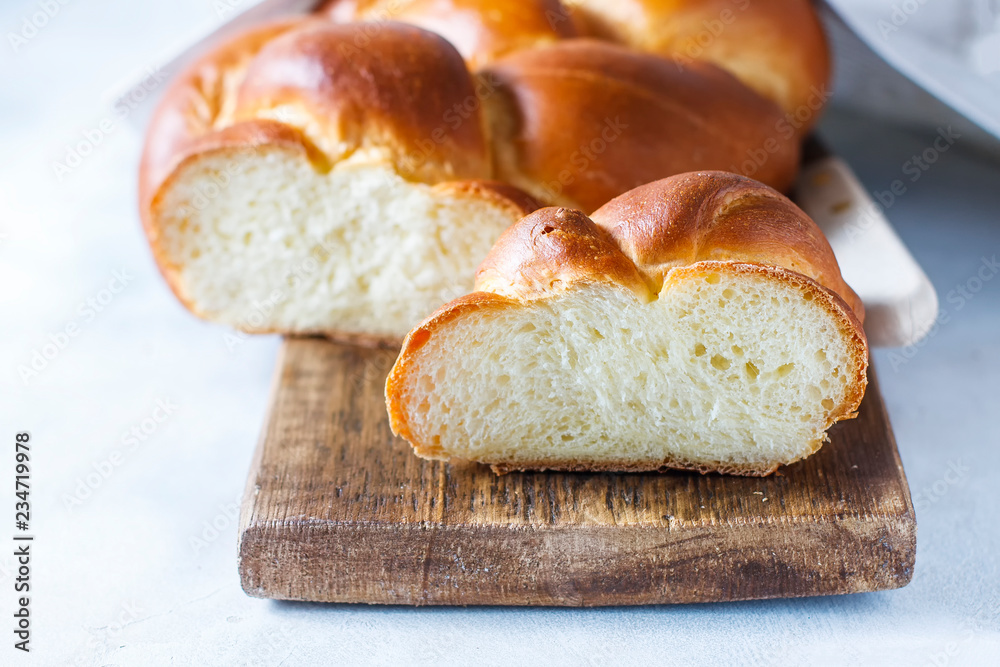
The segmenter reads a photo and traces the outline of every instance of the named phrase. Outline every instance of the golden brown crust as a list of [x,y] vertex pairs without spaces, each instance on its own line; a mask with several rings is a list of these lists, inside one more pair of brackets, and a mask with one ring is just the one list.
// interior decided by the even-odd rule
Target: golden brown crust
[[782,119],[780,109],[713,65],[701,63],[682,68],[667,60],[594,40],[570,40],[548,47],[519,52],[497,61],[484,70],[498,90],[485,100],[495,148],[495,167],[499,177],[524,189],[541,200],[590,212],[617,195],[655,179],[697,169],[719,169],[745,173],[783,191],[792,186],[799,163],[799,141],[775,129]]
[[760,94],[777,103],[789,116],[782,127],[801,137],[816,123],[827,98],[830,75],[829,49],[821,22],[811,0],[330,0],[318,12],[339,22],[366,20],[401,20],[441,34],[454,44],[475,70],[509,53],[579,36],[589,36],[622,45],[634,50],[671,58],[680,69],[696,62],[714,63]]
[[652,295],[632,261],[623,253],[610,236],[582,213],[572,209],[549,207],[528,215],[505,231],[478,269],[476,277],[476,290],[493,293],[517,299],[528,300],[549,296],[577,283],[589,281],[618,283],[633,291],[643,300],[649,300]]
[[313,22],[269,41],[248,67],[246,77],[239,88],[236,115],[240,120],[282,114],[292,125],[301,117],[309,124],[302,129],[336,161],[362,149],[382,150],[404,176],[426,183],[489,176],[489,155],[482,119],[475,107],[462,122],[449,122],[449,112],[477,99],[474,83],[460,55],[441,36],[400,23],[338,25],[324,22]]
[[610,201],[592,214],[590,219],[609,232],[616,242],[657,289],[670,269],[706,260],[723,260],[778,266],[809,277],[840,295],[860,321],[864,321],[864,310],[860,299],[844,281],[831,247],[820,229],[799,207],[777,191],[751,179],[725,172],[692,172],[657,181],[634,189]]
[[477,270],[476,289],[527,299],[542,298],[577,281],[598,280],[619,283],[647,300],[660,291],[666,276],[672,269],[705,261],[724,261],[774,266],[808,277],[839,295],[860,323],[865,313],[860,299],[843,280],[833,251],[821,230],[801,209],[777,191],[751,179],[727,172],[691,172],[656,181],[632,190],[608,202],[589,217],[571,209],[550,207],[538,210],[506,230]]
[[[552,207],[538,210],[506,230],[477,272],[477,291],[443,306],[409,334],[386,383],[386,398],[392,430],[412,444],[417,455],[429,458],[447,458],[439,445],[418,439],[407,424],[407,374],[415,367],[417,355],[437,330],[455,319],[485,308],[509,309],[522,307],[525,302],[553,297],[573,285],[595,282],[628,289],[640,297],[668,293],[674,283],[719,272],[765,277],[801,291],[806,299],[825,309],[838,324],[840,335],[846,340],[853,361],[849,394],[830,410],[824,431],[837,421],[855,418],[867,384],[868,346],[861,322],[863,311],[855,293],[843,282],[834,255],[816,225],[790,201],[766,186],[730,173],[684,174],[653,183],[615,199],[594,214],[595,221],[579,212]],[[497,472],[535,469],[641,471],[669,468],[748,475],[768,475],[778,467],[682,461],[669,459],[620,463],[605,461],[488,461]],[[821,442],[813,442],[803,457],[819,449]]]
[[[430,184],[453,179],[490,178],[490,154],[473,79],[459,54],[445,40],[431,33],[398,23],[379,24],[372,33],[366,24],[339,25],[319,19],[299,19],[253,29],[218,48],[189,69],[171,87],[150,123],[140,173],[140,204],[144,214],[157,189],[184,158],[197,152],[198,142],[233,125],[253,121],[277,121],[303,134],[333,162],[360,150],[375,150],[407,177]],[[455,106],[463,107],[463,116],[452,119]]]
[[491,202],[495,205],[504,208],[510,212],[512,216],[521,217],[525,216],[541,207],[538,201],[520,189],[503,182],[491,180],[465,180],[461,181],[448,181],[434,186],[435,191],[457,197],[468,197]]
[[140,167],[139,182],[140,207],[144,217],[155,190],[185,153],[189,152],[194,141],[232,122],[237,88],[242,81],[249,63],[270,40],[302,23],[304,19],[293,19],[263,25],[249,30],[220,46],[199,60],[173,81],[155,112],[148,128]]
[[441,35],[453,44],[474,70],[508,53],[574,37],[578,34],[575,18],[559,0],[406,0],[390,0],[362,2],[352,0],[327,3],[319,12],[341,22],[365,20],[389,20],[406,22]]
[[567,4],[575,9],[591,33],[641,51],[674,58],[683,66],[699,61],[714,63],[730,72],[758,93],[778,103],[791,116],[786,125],[801,137],[814,125],[826,100],[830,74],[829,48],[819,17],[810,0],[567,0]]

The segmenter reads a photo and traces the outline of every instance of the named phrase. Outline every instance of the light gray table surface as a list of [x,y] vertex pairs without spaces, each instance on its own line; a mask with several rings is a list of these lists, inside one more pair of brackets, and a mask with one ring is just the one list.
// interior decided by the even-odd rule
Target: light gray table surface
[[[958,142],[913,183],[904,165],[934,139],[834,111],[822,122],[823,137],[853,165],[869,191],[885,190],[898,178],[907,188],[886,213],[938,289],[945,321],[914,351],[875,351],[875,362],[917,508],[918,548],[914,581],[902,590],[840,597],[719,604],[607,609],[401,608],[282,603],[248,598],[240,588],[236,566],[236,511],[262,420],[279,339],[254,337],[230,350],[223,329],[194,319],[173,298],[152,263],[136,214],[135,172],[142,136],[118,121],[78,166],[59,176],[54,165],[111,112],[106,94],[123,77],[141,70],[200,21],[213,20],[228,0],[148,1],[65,0],[45,25],[16,49],[9,37],[45,2],[18,0],[0,7],[0,134],[0,440],[0,526],[0,600],[0,664],[156,665],[445,664],[611,664],[621,661],[660,664],[1000,664],[1000,279],[988,263],[1000,256],[1000,168]],[[24,429],[32,434],[32,652],[27,656],[13,649],[13,436]],[[34,377],[21,375],[53,339],[58,349]]]

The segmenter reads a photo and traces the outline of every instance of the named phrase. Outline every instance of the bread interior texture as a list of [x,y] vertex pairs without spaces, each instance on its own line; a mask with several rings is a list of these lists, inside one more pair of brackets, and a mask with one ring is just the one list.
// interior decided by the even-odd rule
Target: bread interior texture
[[844,320],[819,302],[815,290],[760,275],[715,270],[686,272],[685,278],[669,280],[657,299],[644,303],[632,292],[603,283],[570,288],[557,295],[521,305],[478,309],[434,330],[408,374],[403,391],[407,424],[420,455],[436,458],[458,458],[515,467],[654,469],[668,463],[761,475],[806,456],[819,448],[833,419],[843,414],[856,386],[860,361],[843,332]]
[[330,171],[322,172],[297,151],[264,145],[249,159],[229,150],[202,155],[182,165],[162,189],[153,213],[159,216],[159,252],[179,296],[203,317],[248,331],[327,332],[331,330],[399,338],[440,305],[473,289],[475,269],[500,234],[519,216],[508,208],[485,199],[403,179],[390,165],[360,156],[337,163]]

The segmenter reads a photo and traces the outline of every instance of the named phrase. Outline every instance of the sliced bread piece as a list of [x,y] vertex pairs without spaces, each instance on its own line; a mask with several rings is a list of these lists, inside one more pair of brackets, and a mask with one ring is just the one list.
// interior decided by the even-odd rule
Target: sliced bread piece
[[526,217],[505,233],[477,272],[477,291],[445,305],[410,333],[386,384],[386,396],[392,428],[424,458],[472,460],[493,465],[495,470],[536,469],[636,471],[677,468],[761,476],[818,451],[832,423],[854,416],[865,391],[868,354],[861,302],[843,281],[830,247],[815,224],[788,199],[760,183],[728,173],[702,172],[665,179],[626,193],[595,212],[591,219],[577,211],[548,207]]

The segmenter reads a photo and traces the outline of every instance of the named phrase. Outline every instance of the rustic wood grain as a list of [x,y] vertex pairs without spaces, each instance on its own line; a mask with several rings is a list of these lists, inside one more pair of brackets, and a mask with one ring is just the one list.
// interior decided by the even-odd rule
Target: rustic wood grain
[[916,527],[909,492],[874,373],[858,419],[836,425],[821,452],[768,478],[742,478],[692,473],[636,474],[516,473],[497,477],[485,466],[424,461],[413,456],[407,443],[391,436],[384,408],[383,384],[396,352],[346,346],[317,339],[288,339],[282,347],[270,412],[251,473],[241,515],[239,569],[244,589],[252,596],[296,600],[400,604],[607,605],[691,602],[832,594],[889,589],[906,585],[912,576]]

